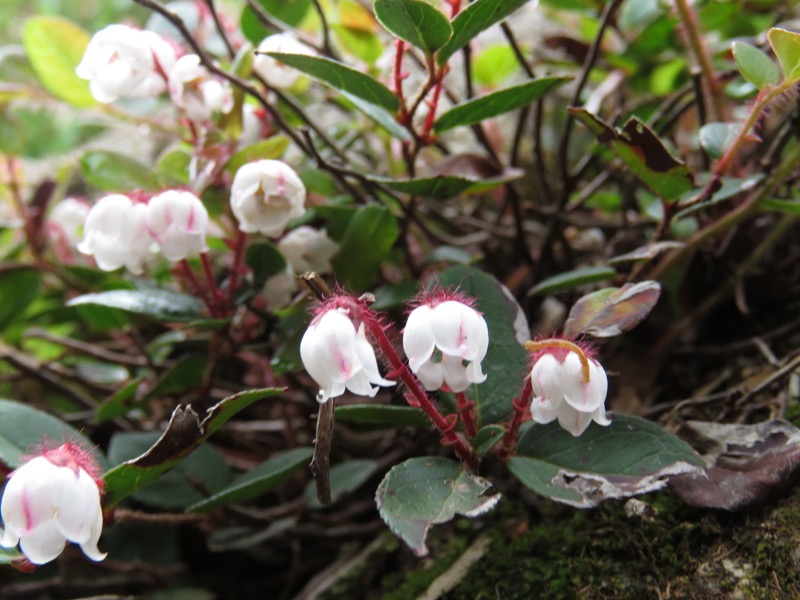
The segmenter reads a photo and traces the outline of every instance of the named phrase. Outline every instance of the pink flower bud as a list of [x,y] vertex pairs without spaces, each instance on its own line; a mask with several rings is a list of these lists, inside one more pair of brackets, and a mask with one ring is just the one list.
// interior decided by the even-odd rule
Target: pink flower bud
[[44,564],[58,557],[68,541],[79,544],[85,555],[96,562],[107,556],[98,550],[97,545],[102,531],[103,517],[100,502],[103,481],[98,479],[99,470],[91,455],[74,444],[67,443],[57,448],[46,450],[27,461],[10,475],[4,491],[0,508],[2,515],[4,530],[0,539],[0,545],[9,549],[19,544],[21,551],[32,564]]
[[273,160],[261,160],[246,164],[239,169],[234,177],[231,190],[231,209],[238,220],[241,231],[248,233],[259,233],[269,236],[278,236],[283,232],[289,220],[305,213],[306,188],[296,172],[284,162]]
[[91,209],[84,225],[84,238],[78,246],[78,250],[84,254],[93,256],[99,268],[106,271],[111,271],[125,265],[132,274],[142,274],[144,261],[158,249],[148,232],[147,223],[147,205],[135,203],[128,197],[120,194],[111,194],[100,199]]
[[253,60],[253,70],[262,77],[268,85],[277,88],[288,88],[302,75],[300,71],[279,62],[275,59],[262,53],[273,52],[316,56],[315,50],[303,43],[291,31],[278,34],[270,35],[259,44],[256,55]]
[[152,198],[147,206],[147,225],[150,235],[157,241],[164,256],[171,262],[177,262],[195,254],[207,251],[205,238],[209,223],[208,213],[201,200],[191,193],[184,191],[169,190]]
[[344,309],[332,308],[316,316],[306,331],[301,341],[300,348],[301,359],[307,371],[320,387],[317,399],[320,403],[342,395],[346,389],[355,394],[374,397],[378,390],[378,386],[393,386],[394,382],[382,378],[379,373],[375,351],[366,336],[365,325],[362,321],[358,329]]
[[90,81],[90,90],[97,102],[110,103],[121,97],[153,97],[166,90],[166,75],[172,68],[176,60],[176,54],[172,45],[154,32],[139,30],[121,24],[113,24],[95,33],[88,45],[81,61],[76,70],[77,76]]
[[403,348],[408,358],[411,371],[416,374],[427,390],[436,390],[445,385],[454,392],[461,392],[467,389],[471,383],[482,383],[487,377],[482,371],[481,362],[487,354],[489,340],[488,327],[483,317],[474,309],[460,301],[446,298],[432,298],[410,312],[403,334]]
[[606,374],[602,366],[594,358],[587,357],[589,370],[589,380],[585,381],[581,359],[577,353],[560,348],[554,348],[545,350],[538,354],[531,371],[531,382],[534,396],[531,403],[531,415],[535,422],[545,424],[558,419],[559,424],[574,436],[581,435],[592,420],[603,426],[609,425],[610,421],[605,414],[605,402],[608,384]]
[[294,272],[302,273],[312,271],[319,273],[332,273],[332,268],[331,260],[339,248],[338,244],[329,238],[324,230],[317,230],[308,226],[300,226],[288,233],[276,246],[289,263]]
[[201,122],[209,120],[215,111],[226,113],[233,108],[233,95],[229,85],[210,74],[208,70],[200,64],[200,57],[194,53],[182,57],[177,61],[169,73],[168,89],[173,102],[177,107],[181,108],[189,119],[196,122]]

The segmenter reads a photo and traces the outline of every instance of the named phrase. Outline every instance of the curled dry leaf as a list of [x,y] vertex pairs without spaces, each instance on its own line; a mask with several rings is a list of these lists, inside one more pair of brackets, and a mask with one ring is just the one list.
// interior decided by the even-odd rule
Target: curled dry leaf
[[753,425],[721,424],[708,422],[690,421],[677,433],[698,451],[705,458],[707,476],[697,473],[685,474],[671,479],[670,486],[682,500],[693,506],[734,511],[769,500],[786,491],[800,480],[800,430],[790,423],[782,420],[774,420]]
[[626,284],[620,288],[608,288],[591,293],[578,300],[571,310],[564,329],[564,335],[573,337],[583,333],[598,337],[609,337],[622,334],[638,325],[650,312],[657,302],[661,291],[660,284],[655,281],[644,281],[634,284]]

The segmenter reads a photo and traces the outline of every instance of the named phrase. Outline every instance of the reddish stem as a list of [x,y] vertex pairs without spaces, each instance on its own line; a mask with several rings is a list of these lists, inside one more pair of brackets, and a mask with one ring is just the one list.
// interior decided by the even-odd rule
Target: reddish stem
[[442,88],[442,83],[445,71],[445,66],[436,73],[436,83],[433,89],[433,94],[432,98],[428,104],[429,108],[423,127],[423,130],[420,137],[423,144],[430,144],[432,140],[432,136],[430,134],[433,128],[436,113]]
[[231,273],[228,283],[228,305],[232,311],[234,307],[235,296],[239,273],[243,271],[243,265],[244,249],[246,245],[247,238],[247,234],[239,230],[233,247],[234,255]]
[[212,298],[211,302],[212,314],[214,316],[225,315],[225,300],[214,276],[213,272],[207,252],[202,252],[199,256],[200,260],[209,288]]
[[406,78],[407,74],[402,72],[402,64],[404,53],[406,48],[404,40],[396,39],[395,44],[396,53],[395,55],[393,79],[394,81],[394,90],[400,104],[399,115],[399,123],[406,125],[409,121],[409,116],[402,85],[402,81]]
[[476,427],[474,413],[474,403],[468,400],[464,392],[457,392],[455,395],[459,414],[463,423],[465,432],[473,440],[477,432]]
[[533,392],[531,378],[526,376],[520,396],[514,399],[513,404],[514,414],[502,441],[500,453],[500,458],[506,458],[514,451],[516,444],[516,439],[525,414],[529,407]]

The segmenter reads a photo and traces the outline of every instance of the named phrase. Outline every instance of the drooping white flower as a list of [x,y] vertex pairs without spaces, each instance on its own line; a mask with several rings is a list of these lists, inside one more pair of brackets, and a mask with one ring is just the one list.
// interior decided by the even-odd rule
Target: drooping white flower
[[291,86],[303,73],[278,61],[270,56],[261,53],[276,52],[290,54],[316,55],[316,51],[302,42],[291,32],[285,32],[268,36],[259,45],[256,50],[256,54],[253,60],[253,71],[260,75],[268,85],[277,88],[286,88]]
[[306,193],[305,186],[295,171],[284,162],[275,160],[260,160],[243,165],[234,176],[231,189],[231,208],[239,223],[240,229],[246,233],[259,233],[269,236],[278,236],[283,232],[289,220],[304,214]]
[[365,323],[361,323],[358,329],[344,310],[335,308],[326,311],[313,320],[303,336],[300,346],[300,355],[305,368],[320,387],[317,400],[322,403],[328,400],[342,395],[346,389],[355,394],[374,397],[378,390],[378,386],[392,386],[394,382],[382,378],[379,373],[375,351],[366,336]]
[[329,238],[324,230],[317,230],[308,226],[300,226],[290,231],[276,246],[289,263],[294,271],[300,273],[311,271],[319,273],[329,273],[333,271],[331,261],[339,248],[338,244]]
[[228,83],[215,77],[201,64],[200,57],[194,53],[182,57],[177,61],[169,73],[168,89],[173,103],[184,111],[188,119],[197,122],[208,121],[215,111],[228,112],[233,108],[233,93]]
[[47,227],[52,236],[59,241],[63,241],[68,247],[73,248],[77,245],[81,238],[81,231],[91,207],[85,202],[68,196],[56,204],[50,212],[47,219]]
[[162,253],[171,263],[208,250],[205,239],[209,224],[209,219],[207,211],[201,200],[193,194],[186,191],[169,190],[152,198],[147,206],[147,225],[149,233],[158,243]]
[[609,426],[610,422],[605,413],[605,402],[608,385],[606,373],[602,366],[592,358],[588,358],[589,372],[589,382],[584,382],[581,359],[575,351],[556,350],[551,352],[545,351],[534,363],[531,373],[531,382],[534,396],[531,403],[531,415],[535,422],[545,424],[558,419],[559,424],[574,436],[580,436],[593,420],[600,425]]
[[111,271],[125,265],[132,274],[142,274],[144,261],[158,249],[155,242],[148,232],[147,215],[148,210],[145,204],[134,202],[126,196],[119,194],[111,194],[100,199],[91,209],[84,225],[84,238],[77,247],[80,252],[93,256],[99,268],[106,271]]
[[150,97],[158,95],[166,89],[166,78],[176,61],[176,54],[172,45],[156,33],[149,31],[139,30],[120,24],[112,24],[94,34],[87,47],[81,61],[76,70],[77,76],[90,81],[90,92],[99,103],[110,103],[121,97]]
[[481,362],[487,354],[489,339],[488,326],[483,318],[476,310],[457,300],[447,300],[442,302],[435,301],[423,304],[414,309],[409,316],[403,334],[403,348],[409,360],[409,368],[416,374],[427,390],[436,390],[445,385],[454,392],[461,392],[467,389],[471,383],[482,383],[487,377],[482,371]]
[[67,541],[79,544],[85,555],[95,561],[104,559],[106,554],[99,551],[97,545],[102,531],[103,517],[100,501],[101,488],[98,483],[98,469],[88,454],[73,444],[67,443],[56,449],[49,450],[23,464],[10,475],[4,491],[0,508],[4,530],[0,539],[0,546],[11,548],[19,544],[21,551],[31,563],[39,565],[52,561],[60,555]]

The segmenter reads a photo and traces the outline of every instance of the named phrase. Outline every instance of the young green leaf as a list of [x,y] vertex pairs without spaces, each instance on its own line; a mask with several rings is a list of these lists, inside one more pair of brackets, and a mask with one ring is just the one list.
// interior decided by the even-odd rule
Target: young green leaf
[[456,16],[452,23],[453,34],[448,43],[440,49],[437,58],[438,65],[444,65],[453,54],[464,46],[480,33],[494,24],[504,19],[527,2],[529,0],[477,0],[470,4]]
[[778,68],[770,57],[763,51],[745,42],[735,41],[732,45],[732,52],[736,63],[743,77],[749,82],[759,89],[778,84],[780,80],[780,74]]
[[427,54],[431,55],[447,43],[453,32],[450,22],[442,13],[428,3],[422,0],[375,0],[374,5],[375,16],[385,29],[399,38],[420,49]]
[[800,79],[800,33],[774,27],[769,30],[767,35],[770,46],[776,55],[783,71],[785,80],[790,82]]
[[249,162],[266,159],[277,159],[282,156],[289,144],[288,138],[281,135],[276,135],[269,138],[242,149],[235,153],[226,164],[225,169],[229,174],[234,175],[240,167]]
[[434,129],[439,132],[448,130],[459,126],[475,124],[492,117],[524,107],[537,98],[554,88],[564,84],[572,78],[569,77],[550,77],[533,80],[520,85],[500,90],[455,106],[440,116],[434,124]]
[[395,113],[399,108],[399,102],[396,96],[385,86],[368,75],[354,69],[334,60],[304,55],[272,52],[265,53],[282,63],[297,69],[337,90],[347,92],[366,101],[374,104]]

